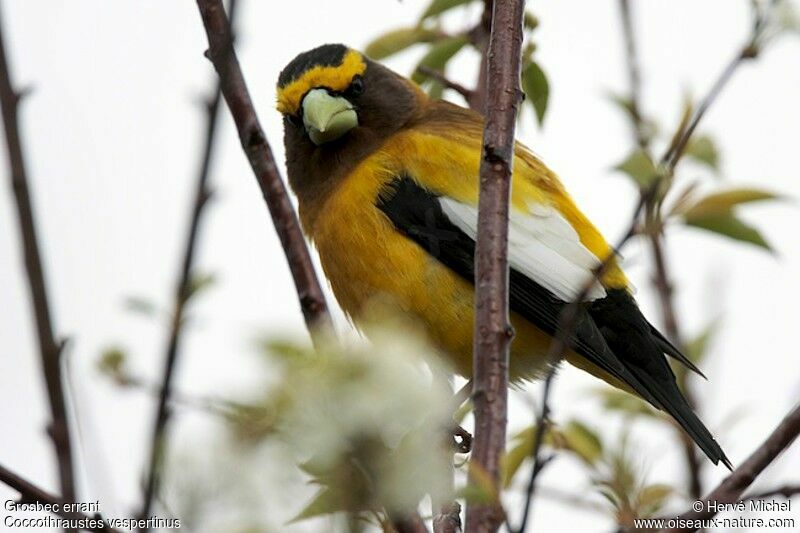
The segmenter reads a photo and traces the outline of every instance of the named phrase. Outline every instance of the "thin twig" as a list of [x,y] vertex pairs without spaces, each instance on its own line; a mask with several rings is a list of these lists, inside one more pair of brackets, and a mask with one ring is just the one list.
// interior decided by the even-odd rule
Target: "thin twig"
[[[686,147],[698,125],[708,110],[718,98],[736,71],[745,61],[756,58],[760,51],[758,43],[766,28],[766,20],[764,15],[756,11],[751,33],[743,46],[736,53],[733,58],[724,68],[708,92],[697,107],[688,123],[665,153],[661,160],[661,165],[667,168],[668,173],[672,172],[684,153]],[[766,9],[774,9],[773,5]]]
[[51,413],[51,421],[47,430],[54,446],[57,460],[61,493],[66,500],[73,501],[76,496],[72,446],[61,373],[62,344],[55,339],[33,208],[19,128],[18,107],[22,95],[14,90],[5,47],[5,37],[2,32],[3,24],[0,16],[0,97],[10,170],[9,175],[16,202],[20,233],[31,300],[36,322],[39,348]]
[[460,518],[461,506],[456,502],[452,502],[450,505],[443,509],[433,517],[433,529],[434,533],[460,533],[462,524]]
[[[213,95],[206,104],[206,130],[203,149],[196,182],[193,207],[190,216],[189,225],[184,247],[184,251],[175,292],[170,327],[164,359],[164,370],[156,414],[153,424],[150,455],[140,517],[145,518],[149,516],[155,495],[159,488],[161,474],[166,445],[166,434],[171,412],[169,408],[172,392],[172,384],[180,350],[187,303],[191,297],[193,271],[201,219],[211,194],[209,183],[210,169],[218,127],[218,119],[221,97],[220,85],[218,81]],[[231,20],[235,19],[237,0],[230,0],[229,8]],[[141,530],[148,531],[148,527]]]
[[469,34],[472,45],[481,53],[481,60],[479,66],[479,72],[475,89],[471,92],[467,102],[471,109],[485,115],[487,87],[488,65],[488,55],[487,51],[491,33],[493,14],[494,0],[484,0],[484,7],[481,18],[478,24]]
[[610,265],[616,259],[618,251],[637,233],[640,226],[640,218],[645,207],[656,190],[657,183],[650,188],[642,191],[627,230],[617,244],[595,269],[590,279],[586,282],[572,302],[563,308],[560,314],[556,333],[551,342],[545,359],[549,367],[543,386],[540,410],[537,414],[533,445],[530,456],[535,461],[527,484],[525,502],[519,527],[515,530],[509,529],[518,533],[524,533],[528,523],[538,476],[552,457],[545,457],[540,454],[550,410],[549,401],[552,386],[558,362],[570,347],[570,339],[582,309],[582,303],[598,280],[602,278]]
[[[507,246],[510,188],[512,172],[516,118],[522,95],[520,87],[521,53],[523,26],[524,0],[494,2],[491,34],[486,54],[488,74],[486,92],[491,95],[486,104],[486,116],[480,174],[478,229],[475,258],[475,327],[473,369],[473,400],[475,420],[475,436],[470,467],[471,475],[482,471],[495,486],[499,486],[501,474],[500,458],[505,447],[507,416],[508,374],[509,347],[514,333],[509,323]],[[505,518],[498,501],[487,504],[469,503],[466,514],[466,530],[472,533],[495,532]]]
[[446,88],[456,91],[468,101],[473,97],[474,90],[468,88],[461,84],[451,80],[442,72],[423,65],[420,65],[417,69],[420,73],[434,79],[439,82]]
[[640,148],[646,152],[649,152],[650,137],[648,133],[640,107],[641,97],[641,78],[638,59],[638,55],[629,0],[619,0],[626,54],[626,61],[629,83],[629,110],[635,139]]
[[66,511],[65,506],[74,502],[49,493],[1,465],[0,466],[0,481],[17,491],[20,495],[20,503],[33,503],[38,502],[49,505],[48,511],[67,520],[77,521],[82,524],[82,529],[107,533],[119,533],[119,530],[111,527],[105,522],[99,513],[91,516],[81,512]]
[[430,533],[419,513],[415,511],[408,514],[402,518],[393,520],[392,524],[397,533]]
[[[666,181],[671,181],[674,171],[694,133],[704,116],[720,95],[736,71],[742,63],[757,56],[758,48],[756,44],[766,26],[760,15],[756,15],[751,34],[746,42],[722,71],[687,122],[676,135],[660,161]],[[666,257],[660,197],[648,207],[649,244],[654,266],[653,284],[659,297],[662,319],[667,337],[678,347],[683,347],[683,338],[674,303],[674,288]],[[704,463],[699,456],[693,442],[682,429],[676,428],[683,451],[688,477],[689,492],[692,498],[698,499],[703,492],[701,473]],[[683,392],[689,406],[695,409],[697,405],[696,399],[689,387],[684,387]],[[620,0],[623,7],[627,4],[627,0]],[[632,95],[637,89],[632,85],[631,89]]]
[[[725,505],[737,502],[748,487],[755,481],[759,474],[773,462],[797,437],[800,433],[800,404],[785,417],[777,427],[757,449],[737,468],[713,490],[703,498],[706,503],[701,511],[689,511],[679,516],[679,520],[694,522],[711,518],[717,514],[717,509]],[[663,532],[694,531],[698,528],[676,528],[660,530]],[[708,502],[714,502],[715,505],[709,505]]]
[[295,212],[279,172],[269,144],[258,119],[232,43],[230,27],[221,0],[196,0],[209,42],[208,56],[220,77],[222,92],[237,128],[242,146],[260,187],[279,237],[297,289],[300,305],[315,346],[320,346],[334,331],[323,292],[319,282]]

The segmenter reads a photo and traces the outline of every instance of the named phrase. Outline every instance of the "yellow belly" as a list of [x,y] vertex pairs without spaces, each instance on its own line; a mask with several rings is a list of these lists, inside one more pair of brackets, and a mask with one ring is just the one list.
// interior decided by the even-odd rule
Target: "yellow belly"
[[[380,183],[377,177],[363,174],[361,183],[348,183],[328,200],[315,217],[309,232],[318,250],[323,268],[340,306],[359,325],[369,324],[386,313],[409,317],[421,326],[438,349],[450,358],[457,371],[464,376],[471,376],[474,317],[474,293],[473,286],[429,255],[411,240],[397,232],[389,220],[373,203]],[[512,343],[510,373],[514,379],[531,379],[540,374],[551,338],[521,317],[512,314],[512,322],[516,335]]]

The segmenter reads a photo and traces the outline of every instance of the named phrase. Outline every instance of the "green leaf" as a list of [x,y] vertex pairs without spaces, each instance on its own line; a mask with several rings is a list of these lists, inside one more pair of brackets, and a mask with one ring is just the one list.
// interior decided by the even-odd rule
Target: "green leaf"
[[740,188],[714,193],[707,196],[697,201],[690,207],[686,208],[682,213],[687,220],[701,218],[712,215],[722,215],[729,214],[732,208],[740,204],[760,201],[771,200],[780,198],[780,196],[772,192],[750,188]]
[[631,416],[658,417],[658,413],[644,401],[627,392],[607,387],[603,387],[596,390],[603,402],[603,407],[609,410],[617,411],[625,415]]
[[127,356],[124,350],[115,346],[106,348],[101,354],[97,364],[98,370],[102,373],[109,376],[116,377],[121,375],[124,368]]
[[730,212],[727,213],[707,215],[698,217],[687,217],[685,221],[687,225],[725,236],[735,240],[756,245],[770,251],[773,251],[770,245],[762,236],[758,230],[747,224]]
[[287,523],[290,524],[318,516],[344,511],[348,509],[346,498],[343,498],[340,492],[327,487],[320,490],[301,512]]
[[432,30],[419,27],[414,27],[410,28],[401,28],[386,33],[374,39],[365,47],[364,52],[366,55],[375,60],[383,59],[406,49],[415,44],[432,42],[440,36],[439,32]]
[[602,442],[598,434],[582,423],[576,420],[571,420],[560,432],[565,441],[566,448],[575,454],[589,465],[595,465],[602,456],[603,450]]
[[147,316],[153,316],[157,311],[156,305],[150,300],[143,297],[134,296],[130,296],[125,299],[124,305],[125,309],[131,312],[138,313]]
[[685,347],[685,355],[693,362],[697,364],[701,362],[707,351],[711,341],[718,330],[719,324],[719,320],[715,320],[708,325],[696,336],[688,342]]
[[502,459],[503,478],[503,486],[508,487],[519,469],[526,459],[529,458],[533,448],[536,430],[534,425],[522,431],[515,436],[512,441],[516,441],[516,445],[510,448],[505,454]]
[[671,486],[664,484],[652,484],[643,488],[639,493],[637,500],[638,505],[637,514],[641,517],[651,516],[659,511],[663,506],[666,501],[675,491]]
[[[685,344],[683,351],[687,358],[698,366],[706,354],[711,341],[717,331],[719,324],[719,320],[714,320],[703,329],[700,333]],[[688,376],[690,375],[689,370],[685,365],[679,364],[674,364],[673,369],[678,383],[681,390],[685,390]]]
[[688,143],[685,149],[685,155],[693,159],[699,163],[706,165],[715,171],[719,171],[719,154],[715,143],[711,137],[705,135],[703,136],[693,137]]
[[472,2],[474,0],[432,0],[428,7],[422,15],[419,22],[421,22],[429,18],[437,16],[456,7],[467,4]]
[[468,42],[467,36],[457,36],[455,37],[447,38],[434,43],[420,61],[412,75],[412,80],[419,84],[428,80],[429,77],[419,71],[419,67],[426,67],[433,70],[440,71],[444,71],[448,61],[460,51]]
[[208,273],[202,274],[198,273],[191,276],[188,283],[187,292],[187,300],[195,296],[204,290],[209,289],[216,281],[216,276],[212,273]]
[[549,99],[549,83],[545,74],[539,65],[536,62],[532,61],[525,66],[522,75],[522,86],[527,99],[531,104],[537,117],[538,123],[542,125],[547,108]]
[[615,169],[624,173],[631,177],[640,187],[645,188],[649,187],[658,177],[659,173],[655,165],[649,155],[641,149],[637,148],[622,162],[615,167]]
[[464,499],[467,503],[484,504],[491,503],[495,500],[491,490],[487,490],[485,487],[475,484],[470,484],[457,489],[454,494],[454,497],[458,499]]
[[443,84],[437,80],[430,80],[428,84],[427,92],[429,97],[434,100],[437,100],[442,98],[444,90]]
[[633,103],[631,99],[627,96],[623,95],[613,92],[609,91],[606,96],[607,96],[608,100],[616,106],[628,116],[633,116]]
[[539,24],[539,20],[537,16],[529,11],[524,12],[524,28],[529,30],[533,30],[537,28]]

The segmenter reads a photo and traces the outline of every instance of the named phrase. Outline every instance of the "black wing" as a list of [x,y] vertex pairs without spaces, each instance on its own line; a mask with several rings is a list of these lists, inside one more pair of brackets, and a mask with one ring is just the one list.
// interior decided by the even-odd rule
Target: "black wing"
[[[673,416],[715,464],[720,461],[731,467],[724,453],[707,429],[692,411],[677,387],[675,377],[664,356],[665,352],[685,363],[687,359],[648,323],[627,291],[610,289],[606,297],[583,304],[570,339],[573,349],[592,363],[631,387],[646,400]],[[474,262],[475,240],[452,222],[443,211],[438,196],[422,187],[410,177],[402,176],[392,181],[380,194],[376,205],[389,219],[398,231],[408,237],[443,264],[465,279],[474,283]],[[512,268],[510,272],[509,303],[511,309],[550,335],[555,335],[562,310],[568,304],[527,276]]]

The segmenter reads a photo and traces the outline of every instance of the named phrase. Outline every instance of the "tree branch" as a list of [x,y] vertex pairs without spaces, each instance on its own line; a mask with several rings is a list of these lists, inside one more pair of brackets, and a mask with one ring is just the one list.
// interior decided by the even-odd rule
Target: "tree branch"
[[456,91],[469,102],[475,91],[449,79],[443,72],[423,65],[420,65],[417,70],[421,73],[441,83],[446,88]]
[[[798,405],[784,418],[778,426],[758,448],[716,488],[703,499],[706,503],[703,510],[698,512],[693,510],[680,515],[679,520],[688,521],[697,521],[711,518],[717,514],[715,506],[709,506],[707,502],[714,502],[718,505],[734,503],[738,501],[745,490],[753,483],[760,473],[774,461],[780,453],[790,445],[800,433],[800,405]],[[697,527],[666,529],[661,532],[696,531]]]
[[207,53],[220,77],[222,92],[236,125],[242,146],[260,187],[279,237],[292,274],[305,320],[316,346],[323,342],[326,334],[332,334],[333,328],[327,305],[293,207],[277,167],[269,144],[261,127],[232,44],[230,28],[221,0],[196,0],[209,42],[209,48]]
[[[211,195],[209,184],[210,168],[216,137],[221,96],[220,85],[218,81],[213,96],[206,103],[206,130],[200,164],[195,187],[193,207],[190,216],[188,230],[184,246],[184,252],[174,296],[170,327],[164,359],[164,370],[156,414],[153,424],[150,455],[140,517],[145,519],[149,516],[155,496],[159,488],[166,442],[167,427],[171,413],[169,407],[172,394],[172,384],[180,350],[187,303],[191,296],[195,254],[202,215]],[[229,9],[231,21],[235,18],[237,0],[230,0]],[[148,527],[141,530],[148,531]]]
[[482,114],[486,113],[486,99],[488,79],[488,64],[489,60],[488,49],[492,26],[494,4],[494,0],[484,0],[484,7],[480,21],[477,26],[469,32],[470,41],[477,50],[481,52],[481,61],[480,61],[478,78],[475,89],[471,91],[470,96],[467,101],[470,108]]
[[[491,35],[487,52],[487,89],[486,122],[483,141],[483,155],[480,166],[479,218],[475,260],[476,307],[473,367],[475,432],[470,470],[473,481],[478,471],[484,472],[496,487],[500,481],[500,458],[505,446],[507,410],[509,348],[513,333],[509,323],[507,244],[510,188],[513,162],[515,121],[522,96],[520,88],[521,53],[524,0],[494,3]],[[466,515],[466,530],[475,533],[496,531],[505,518],[498,501],[491,504],[469,504]]]
[[13,89],[5,45],[5,37],[2,33],[2,20],[0,20],[0,97],[10,169],[10,184],[15,196],[20,232],[31,299],[37,328],[39,348],[51,413],[51,420],[47,431],[54,445],[58,466],[60,490],[66,500],[72,501],[76,498],[72,447],[64,392],[61,377],[61,363],[62,344],[56,341],[54,334],[34,214],[19,128],[18,105],[22,95]]
[[79,512],[64,511],[64,506],[74,501],[58,497],[47,492],[4,467],[0,464],[0,481],[19,492],[21,503],[31,503],[38,502],[50,505],[52,513],[69,520],[77,520],[89,525],[96,523],[100,523],[99,527],[89,527],[83,528],[89,531],[97,531],[107,533],[121,533],[117,529],[110,527],[99,514],[92,516]]
[[428,530],[423,520],[417,512],[413,512],[402,518],[393,520],[392,523],[395,530],[399,533],[428,533]]
[[433,523],[433,529],[434,533],[460,533],[462,524],[460,518],[461,506],[456,502],[452,502],[447,508],[443,508],[439,513],[434,516]]
[[800,494],[800,484],[790,484],[747,495],[739,501],[745,501],[760,500],[776,496],[781,496],[788,499],[795,495]]
[[630,92],[629,97],[629,107],[635,139],[640,148],[646,152],[649,152],[650,137],[647,132],[640,106],[641,98],[641,77],[639,68],[638,55],[629,0],[619,0],[620,10],[626,53],[626,63],[628,75]]

